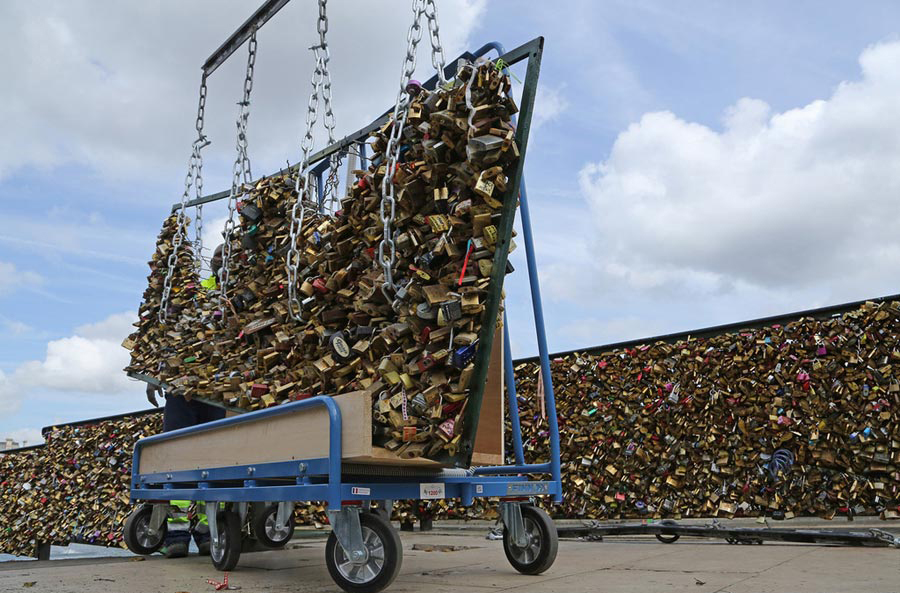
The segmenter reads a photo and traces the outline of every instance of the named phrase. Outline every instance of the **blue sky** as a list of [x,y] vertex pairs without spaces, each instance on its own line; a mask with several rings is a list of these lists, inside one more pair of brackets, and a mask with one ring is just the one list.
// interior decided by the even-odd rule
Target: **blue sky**
[[[682,2],[527,2],[470,0],[438,3],[447,58],[495,38],[511,48],[540,34],[547,38],[526,168],[550,348],[564,350],[898,292],[893,280],[900,266],[896,205],[900,182],[900,81],[899,6],[891,2]],[[0,110],[5,116],[0,153],[0,435],[32,439],[45,424],[145,408],[142,390],[120,372],[128,356],[119,348],[139,303],[156,234],[170,206],[180,196],[190,146],[200,63],[246,17],[252,5],[237,1],[118,3],[11,1],[0,6],[0,54],[15,57],[0,64]],[[250,124],[250,154],[257,174],[297,160],[311,69],[309,51],[315,30],[312,3],[293,2],[261,32]],[[330,26],[335,103],[339,135],[365,124],[392,102],[410,16],[407,1],[365,7],[347,0],[332,0]],[[245,56],[241,51],[210,82],[206,190],[225,189],[233,155],[233,125]],[[506,288],[515,356],[535,354],[521,240]],[[205,217],[210,243],[223,212],[211,207]],[[430,76],[427,38],[420,47],[420,77]]]

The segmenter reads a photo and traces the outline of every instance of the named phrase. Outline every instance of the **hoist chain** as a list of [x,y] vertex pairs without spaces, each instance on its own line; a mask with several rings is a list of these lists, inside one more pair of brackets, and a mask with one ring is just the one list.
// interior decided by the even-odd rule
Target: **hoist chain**
[[[195,222],[195,239],[194,244],[195,266],[199,276],[202,269],[203,261],[203,212],[203,204],[198,204],[195,209],[196,213]],[[199,137],[203,137],[203,131],[207,91],[206,82],[206,75],[204,75],[201,87],[198,114],[195,125]],[[198,199],[202,197],[203,184],[202,171],[203,164],[202,155],[198,152],[198,156],[195,183],[195,197]]]
[[443,51],[440,44],[436,10],[433,0],[413,0],[412,6],[414,18],[407,35],[407,49],[401,73],[401,80],[392,116],[393,122],[385,151],[387,158],[385,173],[382,179],[382,199],[380,205],[380,215],[383,225],[383,235],[378,247],[378,260],[384,272],[382,291],[388,302],[392,301],[391,292],[396,292],[397,288],[393,278],[393,268],[396,263],[396,249],[393,237],[392,225],[395,215],[394,177],[397,171],[403,131],[407,120],[410,97],[407,87],[416,68],[417,47],[422,37],[421,16],[426,15],[432,48],[432,64],[437,70],[439,79],[442,86],[446,84]]
[[256,31],[254,30],[250,37],[248,45],[249,49],[247,67],[244,81],[242,101],[238,103],[239,107],[239,113],[236,121],[237,133],[236,150],[237,154],[233,169],[232,186],[228,201],[228,217],[225,224],[221,279],[221,287],[219,295],[219,307],[224,318],[225,311],[224,302],[227,298],[227,293],[229,281],[232,246],[232,234],[236,226],[234,215],[237,201],[246,191],[245,184],[249,184],[252,180],[252,176],[248,151],[247,127],[257,48]]
[[[185,239],[185,218],[186,204],[189,198],[191,187],[195,185],[197,197],[201,196],[202,184],[202,149],[210,143],[203,131],[207,90],[206,75],[201,80],[198,110],[195,127],[199,135],[192,144],[192,151],[185,180],[185,187],[176,217],[176,230],[172,240],[172,248],[167,259],[167,272],[164,280],[158,315],[158,320],[162,323],[166,322],[168,303],[171,295],[173,275],[177,262],[177,254]],[[198,236],[201,231],[202,225],[201,219],[202,211],[198,211]]]
[[[319,210],[318,200],[311,195],[311,189],[309,169],[309,158],[313,143],[313,129],[318,117],[320,97],[324,104],[323,122],[328,134],[328,145],[334,144],[335,119],[331,103],[331,79],[329,69],[330,54],[327,42],[328,21],[326,11],[327,0],[318,0],[319,16],[317,24],[317,30],[319,34],[319,44],[310,48],[314,52],[315,66],[311,80],[312,91],[309,97],[305,133],[301,140],[302,157],[297,172],[295,183],[296,200],[292,206],[288,253],[285,262],[287,275],[288,295],[288,308],[291,315],[297,321],[301,320],[302,304],[297,293],[299,280],[298,275],[301,250],[298,243],[307,213],[314,216]],[[337,190],[337,172],[340,166],[340,156],[332,155],[331,160],[331,170],[324,189],[331,198],[331,208],[333,213],[334,196]]]
[[445,61],[443,50],[440,42],[436,8],[434,0],[426,0],[424,7],[424,13],[428,21],[429,34],[432,48],[432,65],[436,70],[440,82],[440,86],[443,87],[448,83],[444,73]]

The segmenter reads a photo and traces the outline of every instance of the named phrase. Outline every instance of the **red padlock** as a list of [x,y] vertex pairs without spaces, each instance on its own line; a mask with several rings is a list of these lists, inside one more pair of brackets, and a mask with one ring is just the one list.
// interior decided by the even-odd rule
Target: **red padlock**
[[317,277],[312,283],[314,289],[321,294],[324,294],[328,292],[328,289],[326,285],[326,281],[321,277]]

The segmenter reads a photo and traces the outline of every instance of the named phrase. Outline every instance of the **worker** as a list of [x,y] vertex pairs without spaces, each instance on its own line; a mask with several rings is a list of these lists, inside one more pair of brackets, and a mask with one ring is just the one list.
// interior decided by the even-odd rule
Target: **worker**
[[[208,518],[203,511],[205,505],[198,502],[193,518],[191,514],[191,501],[173,500],[171,504],[171,511],[167,524],[166,538],[163,547],[159,550],[168,558],[187,557],[192,536],[201,555],[209,555],[210,541]],[[165,399],[163,422],[163,433],[197,425],[224,418],[225,414],[224,409],[191,399],[187,399],[181,394],[166,393],[158,386],[148,384],[146,391],[147,399],[154,407],[158,407],[157,395],[162,395]],[[215,290],[222,266],[223,245],[218,245],[210,262],[212,273],[211,277],[203,282],[203,286],[209,290]]]

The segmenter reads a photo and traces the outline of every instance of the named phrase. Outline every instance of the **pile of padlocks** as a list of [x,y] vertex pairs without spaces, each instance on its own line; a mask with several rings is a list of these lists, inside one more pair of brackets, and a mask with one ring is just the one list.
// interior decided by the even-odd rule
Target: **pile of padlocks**
[[[836,513],[879,514],[896,519],[900,502],[900,302],[869,303],[842,316],[823,320],[803,318],[787,324],[671,343],[659,342],[616,351],[571,355],[551,362],[560,423],[565,501],[559,513],[568,517],[712,516],[761,515],[778,510],[787,514],[832,516]],[[547,423],[535,396],[539,374],[537,362],[516,367],[526,458],[532,460],[547,451]]]
[[[485,298],[489,292],[500,293],[502,282],[491,282],[492,259],[497,246],[507,184],[518,157],[511,117],[517,110],[509,95],[510,79],[491,63],[461,71],[454,87],[433,92],[414,87],[394,178],[396,209],[390,230],[396,254],[392,280],[400,287],[388,297],[382,290],[385,276],[377,256],[385,229],[380,213],[390,121],[372,136],[373,159],[367,170],[354,171],[355,182],[333,217],[309,211],[295,235],[291,215],[297,196],[292,179],[282,174],[261,180],[237,205],[239,222],[231,236],[230,258],[217,290],[206,292],[188,264],[180,264],[185,273],[174,280],[167,325],[157,321],[166,267],[160,265],[171,242],[171,218],[161,235],[137,330],[124,344],[133,351],[130,370],[156,377],[190,396],[251,410],[317,395],[366,390],[374,396],[374,442],[405,458],[456,455],[482,325],[496,322],[485,318]],[[296,267],[298,299],[290,300],[286,265],[293,243],[299,253]],[[183,259],[192,259],[185,245]]]
[[161,431],[161,415],[136,416],[89,426],[67,426],[54,429],[46,435],[46,445],[40,448],[0,456],[0,553],[33,556],[38,542],[65,545],[73,541],[108,546],[122,546],[122,527],[131,507],[129,497],[133,444],[141,438]]
[[[565,501],[553,514],[565,518],[707,517],[756,516],[778,511],[795,515],[878,514],[888,519],[900,516],[900,373],[892,368],[900,358],[900,303],[867,304],[839,317],[824,320],[800,319],[785,325],[593,354],[573,354],[551,362],[560,420]],[[89,427],[64,427],[51,433],[44,448],[0,457],[0,552],[32,554],[35,542],[89,541],[106,545],[121,545],[121,527],[131,508],[127,492],[133,442],[160,429],[159,414],[107,422]],[[515,369],[527,461],[539,461],[548,449],[546,421],[536,396],[538,363],[522,363]],[[477,498],[475,506],[461,507],[442,501],[415,501],[399,504],[394,519],[409,519],[421,513],[435,518],[496,519],[493,503]],[[297,520],[304,524],[325,523],[324,505],[297,505]]]

